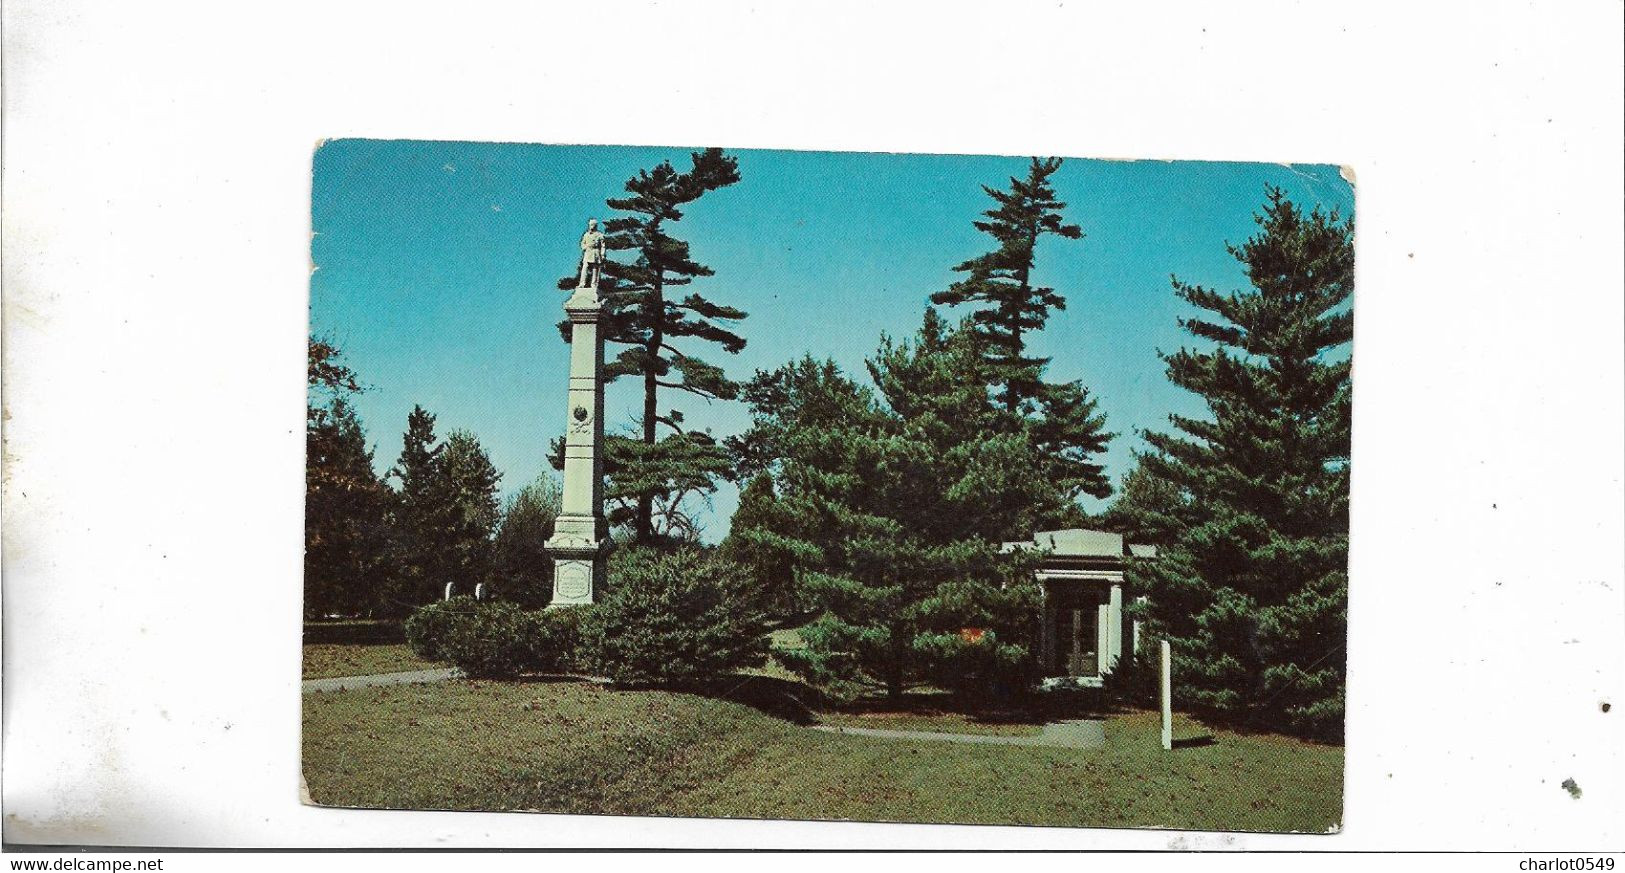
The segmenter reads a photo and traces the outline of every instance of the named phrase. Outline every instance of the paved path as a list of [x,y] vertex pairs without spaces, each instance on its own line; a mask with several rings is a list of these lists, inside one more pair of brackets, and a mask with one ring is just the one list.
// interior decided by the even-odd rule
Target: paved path
[[386,685],[429,683],[442,681],[458,677],[462,674],[454,668],[445,668],[345,677],[337,677],[305,680],[301,683],[303,693],[334,691]]
[[1082,749],[1103,746],[1105,741],[1104,722],[1097,720],[1071,720],[1045,724],[1038,736],[1018,736],[880,729],[818,725],[813,729],[831,733],[860,735],[886,738],[1020,746],[1041,746]]

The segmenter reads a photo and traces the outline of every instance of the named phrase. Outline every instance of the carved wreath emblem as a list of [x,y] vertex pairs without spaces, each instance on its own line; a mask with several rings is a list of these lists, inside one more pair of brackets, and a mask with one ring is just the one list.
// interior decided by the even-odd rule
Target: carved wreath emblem
[[589,426],[589,421],[591,414],[587,408],[583,406],[578,406],[574,408],[572,415],[574,422],[572,425],[572,430],[579,433],[587,430]]

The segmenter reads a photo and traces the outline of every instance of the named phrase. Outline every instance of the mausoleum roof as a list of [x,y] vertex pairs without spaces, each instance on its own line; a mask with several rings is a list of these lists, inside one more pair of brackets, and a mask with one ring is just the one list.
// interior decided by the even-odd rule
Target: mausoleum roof
[[1156,546],[1137,544],[1126,544],[1121,534],[1089,529],[1074,528],[1061,530],[1038,532],[1032,541],[1003,542],[1002,549],[1007,552],[1022,549],[1033,549],[1060,558],[1107,558],[1120,559],[1126,556],[1145,558],[1156,558]]
[[1124,553],[1123,537],[1119,534],[1082,528],[1039,532],[1032,541],[1004,543],[1004,551],[1026,548],[1034,548],[1061,557],[1122,557]]

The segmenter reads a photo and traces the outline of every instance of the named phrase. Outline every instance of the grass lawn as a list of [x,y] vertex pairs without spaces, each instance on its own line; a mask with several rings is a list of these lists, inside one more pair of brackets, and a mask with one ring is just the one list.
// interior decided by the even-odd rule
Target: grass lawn
[[614,690],[582,682],[459,682],[383,687],[304,696],[303,768],[316,803],[358,807],[510,810],[612,814],[1100,826],[1149,826],[1196,829],[1321,832],[1341,821],[1342,749],[1271,736],[1210,731],[1192,722],[1178,723],[1176,736],[1209,735],[1211,742],[1163,752],[1155,713],[1128,713],[1108,721],[1106,747],[1086,750],[895,740],[818,732],[738,702],[673,692]]
[[303,645],[302,674],[304,679],[352,676],[437,668],[445,665],[427,661],[417,656],[404,644],[321,644]]

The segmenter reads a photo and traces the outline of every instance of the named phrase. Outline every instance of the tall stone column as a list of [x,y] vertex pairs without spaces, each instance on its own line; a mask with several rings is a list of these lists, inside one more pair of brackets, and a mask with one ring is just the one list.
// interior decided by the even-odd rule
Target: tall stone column
[[596,287],[596,275],[583,271],[583,284],[564,305],[571,324],[571,352],[562,508],[546,547],[555,560],[552,606],[590,604],[603,581],[603,558],[610,544],[602,511],[603,389],[601,376],[604,340],[598,329],[602,310]]

